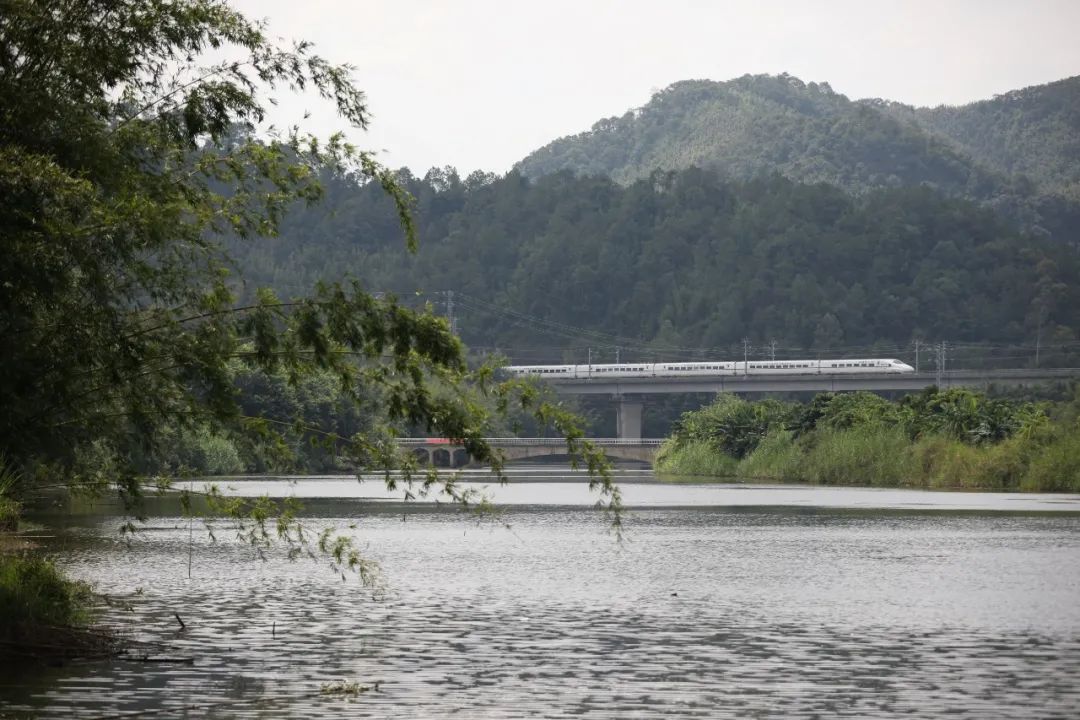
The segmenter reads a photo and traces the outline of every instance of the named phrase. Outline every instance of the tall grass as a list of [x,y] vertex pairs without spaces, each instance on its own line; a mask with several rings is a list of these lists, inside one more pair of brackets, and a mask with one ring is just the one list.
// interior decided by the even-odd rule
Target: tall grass
[[1075,427],[1070,430],[1059,433],[1037,454],[1032,458],[1027,472],[1020,483],[1020,489],[1031,491],[1060,492],[1080,492],[1080,428]]
[[773,430],[760,442],[755,450],[741,461],[736,472],[743,479],[782,482],[796,482],[804,480],[801,467],[802,461],[802,453],[795,441],[793,433],[787,430]]
[[802,459],[802,476],[806,481],[819,484],[842,485],[900,486],[912,484],[916,474],[909,439],[900,428],[881,425],[871,425],[842,430],[822,430],[810,439],[809,448]]
[[7,460],[3,453],[0,453],[0,532],[17,530],[21,511],[21,504],[13,498],[22,476]]
[[925,487],[936,488],[977,488],[983,462],[984,449],[975,447],[944,436],[928,436],[915,443],[912,449],[919,484]]
[[703,441],[692,441],[679,443],[669,440],[661,448],[657,455],[655,466],[658,473],[682,476],[734,477],[740,463],[710,443]]
[[86,621],[90,594],[87,585],[65,579],[52,562],[38,557],[0,554],[0,639],[11,641],[35,632],[35,628],[77,625]]
[[756,404],[724,396],[705,409],[684,414],[675,433],[658,453],[656,467],[661,473],[836,485],[900,486],[1001,491],[1080,492],[1080,397],[1051,416],[1042,405],[997,400],[969,391],[929,390],[895,404],[870,394],[820,395],[806,405]]
[[21,505],[16,501],[0,496],[0,532],[10,532],[18,529],[21,512]]

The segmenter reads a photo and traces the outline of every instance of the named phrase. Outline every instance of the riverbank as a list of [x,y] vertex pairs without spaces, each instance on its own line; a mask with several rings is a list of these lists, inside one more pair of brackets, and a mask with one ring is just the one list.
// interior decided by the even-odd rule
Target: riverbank
[[656,470],[663,475],[719,477],[746,481],[1001,491],[1080,492],[1080,431],[1073,402],[1055,406],[997,400],[965,390],[934,390],[893,402],[865,393],[841,395],[823,394],[806,404],[786,404],[773,401],[748,402],[726,395],[702,410],[686,414],[657,455]]
[[53,663],[76,657],[93,657],[112,654],[116,640],[109,634],[89,626],[93,596],[90,587],[84,583],[70,580],[49,560],[27,552],[23,543],[7,533],[0,533],[0,664]]

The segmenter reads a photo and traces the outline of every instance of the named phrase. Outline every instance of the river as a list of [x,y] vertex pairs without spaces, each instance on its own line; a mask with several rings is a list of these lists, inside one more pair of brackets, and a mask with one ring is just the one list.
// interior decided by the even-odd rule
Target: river
[[[0,718],[30,712],[45,718],[199,717],[232,718],[634,718],[894,718],[1077,718],[1080,708],[1080,496],[967,493],[755,485],[667,485],[640,471],[620,476],[629,508],[623,542],[616,541],[578,475],[536,468],[515,471],[511,486],[489,489],[500,514],[482,519],[430,503],[406,503],[374,482],[343,478],[251,478],[228,481],[231,493],[305,497],[304,523],[313,531],[332,525],[354,534],[365,556],[380,562],[384,581],[375,589],[331,571],[324,560],[289,560],[279,547],[263,553],[232,540],[226,524],[216,526],[214,542],[198,521],[190,528],[171,498],[155,500],[144,528],[130,541],[117,536],[122,519],[109,504],[79,513],[42,514],[57,533],[43,541],[72,575],[93,583],[113,601],[101,618],[127,635],[134,651],[165,662],[122,659],[35,670],[4,680]],[[357,683],[354,693],[324,694],[324,683]]]

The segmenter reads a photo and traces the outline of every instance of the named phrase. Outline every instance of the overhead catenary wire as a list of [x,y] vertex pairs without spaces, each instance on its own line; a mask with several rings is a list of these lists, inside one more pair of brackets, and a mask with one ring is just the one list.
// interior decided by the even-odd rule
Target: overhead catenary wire
[[[410,305],[409,299],[431,303],[433,297],[449,311],[449,298],[453,296],[455,324],[460,323],[463,313],[477,313],[535,333],[571,342],[548,348],[536,347],[495,346],[485,349],[521,360],[530,359],[538,363],[565,361],[567,355],[574,357],[600,354],[607,361],[619,356],[625,363],[627,354],[667,360],[699,360],[743,357],[742,342],[710,346],[689,346],[629,337],[550,319],[514,308],[504,303],[475,297],[459,290],[410,290],[395,296],[400,304]],[[759,356],[779,360],[831,355],[876,357],[893,356],[914,359],[918,350],[909,342],[878,342],[866,344],[845,344],[813,349],[783,346],[761,340],[748,355],[756,360]],[[1054,343],[983,341],[950,341],[948,343],[950,357],[974,360],[973,353],[979,354],[982,359],[998,362],[1024,361],[1039,346],[1042,353],[1080,351],[1080,339]],[[919,347],[930,349],[936,342],[922,338]],[[473,353],[482,349],[474,344]]]

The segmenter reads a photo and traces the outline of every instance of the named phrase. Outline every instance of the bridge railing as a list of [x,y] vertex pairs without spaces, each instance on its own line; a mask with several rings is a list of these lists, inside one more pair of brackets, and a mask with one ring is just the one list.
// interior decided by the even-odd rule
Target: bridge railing
[[[497,447],[504,446],[565,446],[565,439],[559,438],[514,438],[483,438],[488,444]],[[655,438],[633,439],[607,438],[584,438],[598,446],[660,446],[665,439]],[[436,448],[448,446],[453,447],[459,446],[455,441],[439,438],[398,438],[398,445],[419,447]]]

